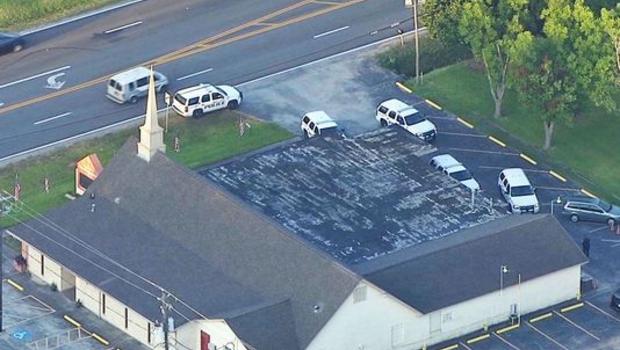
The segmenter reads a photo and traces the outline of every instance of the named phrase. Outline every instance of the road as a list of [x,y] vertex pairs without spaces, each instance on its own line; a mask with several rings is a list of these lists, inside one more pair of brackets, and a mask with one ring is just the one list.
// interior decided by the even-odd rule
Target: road
[[[142,115],[145,101],[132,105],[119,105],[105,99],[105,80],[112,74],[137,65],[152,64],[171,79],[170,89],[174,90],[202,82],[236,85],[395,35],[398,28],[411,31],[410,14],[401,1],[367,0],[320,1],[316,0],[273,0],[267,1],[187,0],[181,1],[149,0],[126,8],[32,34],[28,39],[30,44],[22,53],[0,56],[0,160],[45,145]],[[252,99],[252,91],[243,91],[247,99]]]

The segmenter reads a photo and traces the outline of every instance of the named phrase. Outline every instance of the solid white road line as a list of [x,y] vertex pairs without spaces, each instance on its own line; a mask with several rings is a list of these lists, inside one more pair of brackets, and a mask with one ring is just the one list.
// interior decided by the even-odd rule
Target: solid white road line
[[107,30],[102,33],[106,34],[109,34],[126,29],[139,25],[143,23],[143,21],[138,21],[128,24],[115,28]]
[[461,148],[451,147],[450,150],[466,152],[481,153],[489,154],[508,155],[515,156],[519,156],[519,154],[517,153],[506,152],[490,151],[481,150],[475,149],[471,149]]
[[[524,172],[535,173],[540,173],[547,174],[548,172],[543,170],[533,169],[521,168]],[[506,169],[506,167],[492,166],[484,166],[482,165],[477,167],[480,167],[478,168],[494,169],[503,170],[501,169]]]
[[553,312],[575,327],[579,329],[585,333],[598,341],[600,341],[600,338],[595,335],[581,326],[571,320],[570,319],[554,310]]
[[213,71],[213,68],[210,68],[194,73],[183,76],[176,79],[177,81],[181,81],[195,76]]
[[496,333],[492,333],[492,335],[493,335],[510,347],[515,350],[521,350],[520,348],[511,343],[507,340],[505,339],[501,336]]
[[[237,84],[236,87],[242,87],[254,83],[290,72],[295,70],[300,69],[332,59],[358,51],[374,46],[375,46],[394,40],[399,40],[400,35],[396,35],[391,37],[390,37],[364,45],[345,51],[332,55],[313,61],[294,67],[293,67],[257,78]],[[418,32],[426,32],[426,27],[418,28]],[[416,32],[412,30],[412,31],[407,32],[403,35],[412,35]]]
[[66,117],[72,114],[72,112],[67,112],[59,115],[41,120],[37,121],[38,122],[33,123],[33,125],[37,125],[46,123],[51,121],[57,119],[61,118]]
[[[604,226],[600,227],[590,230],[589,233],[592,233],[604,230],[609,230],[609,226]],[[604,239],[603,241],[605,241]]]
[[347,25],[336,29],[321,33],[313,36],[313,39],[316,39],[333,34],[350,28],[351,27]]
[[471,137],[478,138],[486,138],[486,136],[485,135],[466,133],[460,133],[450,132],[438,131],[439,134],[455,136]]
[[620,322],[620,319],[619,319],[611,314],[603,310],[597,306],[586,300],[585,303],[592,307],[601,313],[611,318],[616,321]]
[[15,81],[0,85],[0,89],[8,87],[28,81],[41,77],[58,72],[66,70],[71,68],[71,66],[65,66],[63,67],[58,68],[45,72],[41,73],[25,78]]
[[568,348],[561,344],[557,341],[537,328],[530,323],[528,322],[526,322],[526,324],[538,333],[545,337],[545,338],[549,340],[560,347],[565,350],[569,350]]
[[579,192],[579,189],[571,188],[553,187],[540,186],[536,186],[537,189],[547,190],[554,191],[570,191]]
[[77,21],[94,16],[139,3],[147,0],[132,0],[119,4],[106,7],[96,10],[92,11],[73,17],[57,22],[44,26],[39,27],[20,32],[21,35],[27,35],[43,31],[60,26]]

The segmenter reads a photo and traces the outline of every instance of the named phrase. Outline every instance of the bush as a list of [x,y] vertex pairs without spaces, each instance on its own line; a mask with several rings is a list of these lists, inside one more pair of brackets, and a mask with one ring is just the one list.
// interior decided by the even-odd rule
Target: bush
[[58,288],[56,284],[55,283],[51,283],[50,285],[50,289],[53,293],[54,292],[58,291]]
[[[470,58],[472,57],[471,52],[464,46],[446,46],[439,41],[426,36],[420,39],[419,45],[420,65],[420,74],[426,74],[435,69],[450,65]],[[396,45],[380,53],[377,58],[380,65],[399,74],[411,77],[415,75],[415,48],[413,39],[406,42],[404,46]]]

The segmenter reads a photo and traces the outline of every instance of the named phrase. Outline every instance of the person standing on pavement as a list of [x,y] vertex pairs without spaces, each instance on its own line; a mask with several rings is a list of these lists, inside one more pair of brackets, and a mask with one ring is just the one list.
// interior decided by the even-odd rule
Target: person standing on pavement
[[582,242],[582,250],[585,256],[589,258],[590,248],[590,239],[589,237],[585,237]]

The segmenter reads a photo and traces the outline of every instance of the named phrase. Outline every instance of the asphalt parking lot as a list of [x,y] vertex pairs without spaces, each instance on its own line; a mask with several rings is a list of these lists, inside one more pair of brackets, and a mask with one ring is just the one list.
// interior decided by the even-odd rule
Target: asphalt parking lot
[[[559,196],[561,200],[571,195],[583,194],[581,186],[501,140],[482,133],[465,118],[460,118],[412,94],[401,90],[395,84],[399,77],[378,67],[373,58],[379,48],[372,47],[329,59],[239,87],[245,91],[246,101],[242,109],[259,117],[274,121],[300,135],[300,117],[310,110],[325,110],[350,136],[380,127],[375,118],[375,108],[380,102],[392,98],[398,98],[414,106],[438,127],[438,135],[435,144],[437,152],[424,156],[429,159],[438,154],[449,153],[466,166],[478,181],[484,194],[493,198],[495,206],[507,207],[498,190],[497,181],[500,170],[507,168],[522,168],[535,188],[541,207],[541,213],[553,213],[579,246],[585,236],[591,239],[590,260],[582,269],[595,278],[597,288],[583,296],[580,301],[572,301],[569,305],[583,302],[582,306],[563,312],[564,305],[523,317],[520,327],[501,333],[491,330],[486,338],[468,345],[467,341],[481,334],[477,333],[441,345],[432,349],[514,349],[518,350],[543,349],[620,349],[620,316],[609,307],[610,296],[620,285],[620,236],[603,224],[582,222],[573,223],[560,214],[562,205],[554,203]],[[533,322],[529,320],[550,312],[548,317]]]
[[2,284],[3,302],[3,331],[0,335],[0,350],[21,350],[25,349],[34,350],[52,349],[75,350],[103,350],[107,349],[142,350],[147,349],[118,330],[113,328],[84,309],[79,309],[60,293],[51,291],[49,287],[36,284],[23,274],[19,274],[12,268],[11,259],[16,253],[5,246],[3,250],[2,260],[3,278]]

